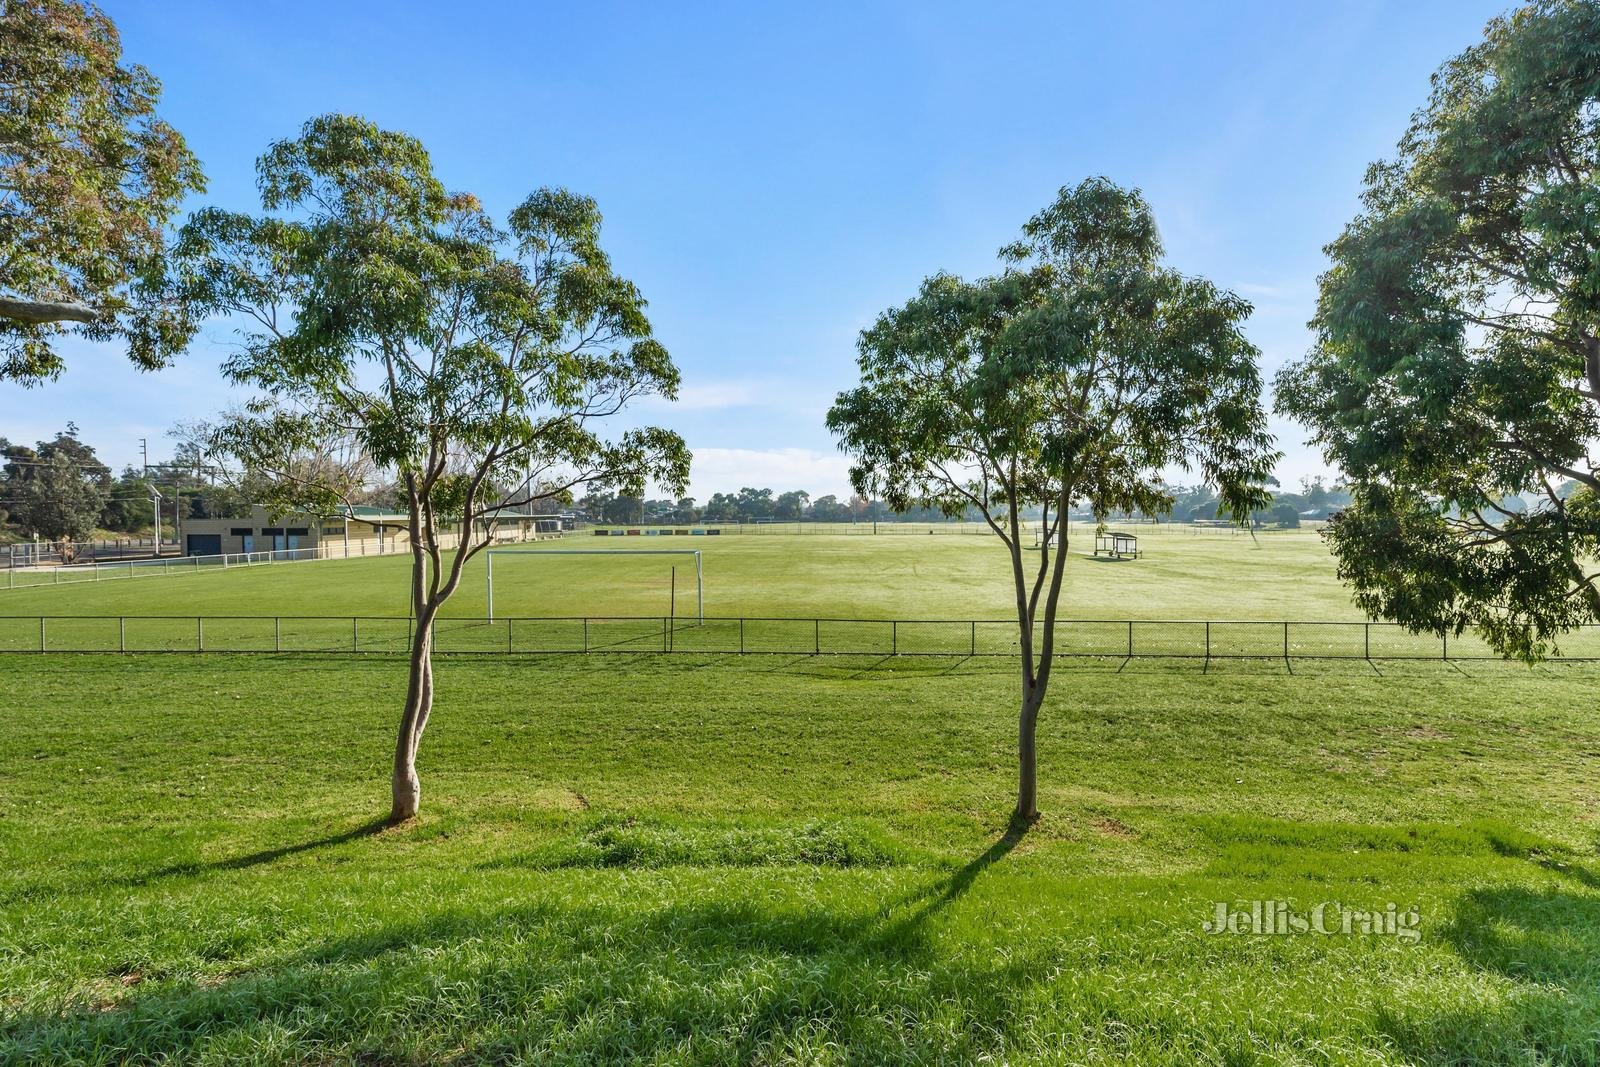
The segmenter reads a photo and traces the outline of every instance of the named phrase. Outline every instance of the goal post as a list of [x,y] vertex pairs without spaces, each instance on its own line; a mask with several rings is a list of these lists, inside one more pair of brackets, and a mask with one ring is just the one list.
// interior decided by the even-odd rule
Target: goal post
[[650,549],[628,550],[590,549],[545,549],[513,548],[491,548],[485,551],[487,575],[487,616],[491,621],[494,617],[494,556],[499,555],[523,555],[556,556],[591,555],[616,557],[657,556],[693,556],[695,565],[697,602],[696,623],[704,623],[703,578],[701,551],[696,549]]

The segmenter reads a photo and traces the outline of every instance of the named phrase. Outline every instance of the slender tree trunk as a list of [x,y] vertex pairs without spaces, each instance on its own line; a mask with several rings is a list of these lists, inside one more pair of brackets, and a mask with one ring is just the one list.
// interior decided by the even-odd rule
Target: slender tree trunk
[[1043,702],[1044,686],[1036,683],[1030,687],[1025,685],[1022,694],[1018,733],[1018,749],[1019,771],[1017,802],[1013,817],[1014,822],[1025,825],[1035,822],[1039,817],[1037,802],[1036,735],[1038,713]]
[[434,621],[440,609],[458,589],[466,562],[474,551],[486,546],[487,541],[473,545],[468,536],[471,526],[472,503],[469,495],[468,512],[457,547],[457,556],[445,581],[440,582],[437,542],[431,527],[424,524],[413,505],[413,531],[423,529],[427,540],[413,536],[413,599],[416,621],[410,652],[407,696],[397,735],[391,783],[392,791],[391,823],[401,823],[415,817],[419,811],[421,787],[416,768],[416,754],[432,710],[434,691],[432,655]]
[[[1012,545],[1014,572],[1017,582],[1019,623],[1021,627],[1023,667],[1018,732],[1018,791],[1013,823],[1022,827],[1038,821],[1036,746],[1036,731],[1038,715],[1046,696],[1054,666],[1055,630],[1069,539],[1067,518],[1070,501],[1070,486],[1064,485],[1056,502],[1059,519],[1052,546],[1049,539],[1042,539],[1040,567],[1036,581],[1042,582],[1048,572],[1049,581],[1043,609],[1042,629],[1036,635],[1034,627],[1038,617],[1040,585],[1035,585],[1032,596],[1026,596],[1018,542]],[[1034,652],[1035,640],[1038,648],[1037,657]],[[1054,550],[1053,560],[1047,553]]]
[[419,810],[421,789],[415,761],[419,741],[430,711],[433,697],[431,612],[418,617],[410,651],[407,696],[397,735],[392,774],[392,804],[389,822],[396,824],[415,818]]

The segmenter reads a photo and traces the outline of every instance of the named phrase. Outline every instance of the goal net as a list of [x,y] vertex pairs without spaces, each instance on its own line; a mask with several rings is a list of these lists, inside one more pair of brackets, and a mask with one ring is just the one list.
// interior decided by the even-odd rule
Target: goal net
[[[668,550],[550,549],[510,547],[486,549],[487,592],[486,603],[488,618],[520,615],[624,615],[685,617],[704,622],[703,575],[700,550]],[[570,596],[555,596],[556,589],[585,592],[582,610],[572,610]]]

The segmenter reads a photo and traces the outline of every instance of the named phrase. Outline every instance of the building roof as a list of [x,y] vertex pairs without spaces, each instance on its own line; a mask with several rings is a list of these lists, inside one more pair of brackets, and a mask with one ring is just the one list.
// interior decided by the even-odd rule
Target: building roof
[[371,506],[345,506],[344,511],[344,517],[357,521],[373,524],[409,523],[409,515],[405,513],[389,511],[382,508]]
[[[371,524],[398,524],[409,523],[408,513],[389,511],[377,506],[347,506],[344,510],[343,517],[356,521]],[[503,510],[486,513],[482,518],[497,522],[538,521],[559,521],[562,516],[553,514],[533,514],[520,511]]]

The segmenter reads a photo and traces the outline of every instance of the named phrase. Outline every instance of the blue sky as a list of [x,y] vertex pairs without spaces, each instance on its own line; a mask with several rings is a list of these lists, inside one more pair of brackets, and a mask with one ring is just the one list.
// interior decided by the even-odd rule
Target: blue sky
[[[1248,328],[1270,373],[1305,350],[1323,247],[1353,214],[1365,165],[1390,153],[1439,63],[1473,42],[1505,4],[1455,0],[1344,3],[758,4],[185,3],[103,2],[123,32],[125,52],[165,82],[163,114],[185,134],[211,180],[201,203],[255,209],[254,157],[316,113],[350,111],[422,138],[447,186],[477,193],[499,215],[540,185],[564,185],[598,199],[613,260],[648,296],[657,333],[683,369],[683,399],[640,415],[681,431],[695,452],[694,496],[751,485],[845,493],[845,464],[822,423],[833,394],[854,383],[854,338],[881,310],[907,299],[923,276],[942,269],[975,276],[996,269],[995,251],[1062,186],[1096,173],[1142,189],[1153,207],[1173,265],[1239,291],[1257,306]],[[113,466],[137,460],[141,436],[164,458],[173,422],[210,416],[236,400],[216,370],[231,334],[212,328],[177,368],[139,374],[115,350],[76,345],[63,378],[33,391],[0,383],[0,436],[27,441],[52,435],[70,419]],[[1324,468],[1295,425],[1277,423],[1286,485]]]

